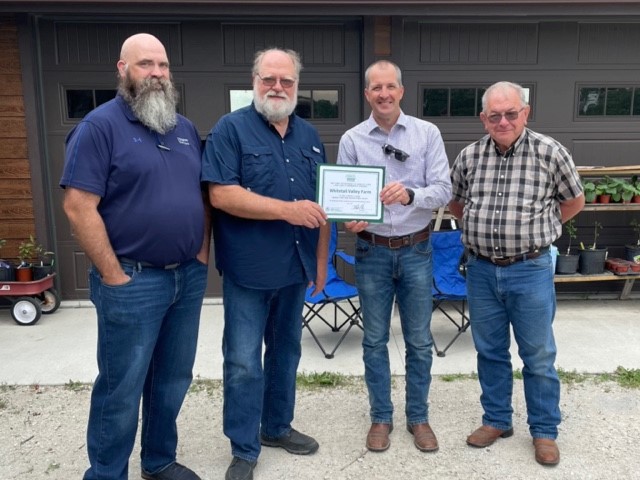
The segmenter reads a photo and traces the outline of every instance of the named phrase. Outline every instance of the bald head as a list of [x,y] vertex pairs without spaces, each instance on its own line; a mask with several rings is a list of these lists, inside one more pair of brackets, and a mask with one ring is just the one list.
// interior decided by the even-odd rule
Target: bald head
[[123,43],[120,55],[120,59],[129,62],[131,57],[137,54],[141,51],[153,50],[157,51],[161,51],[166,58],[166,52],[162,43],[153,35],[145,33],[141,33],[128,37]]

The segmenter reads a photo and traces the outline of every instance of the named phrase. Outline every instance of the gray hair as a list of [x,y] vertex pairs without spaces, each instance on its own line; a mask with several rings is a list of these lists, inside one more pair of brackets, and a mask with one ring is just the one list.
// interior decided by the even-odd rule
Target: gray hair
[[501,81],[494,84],[487,88],[482,97],[482,108],[483,112],[486,112],[487,105],[489,96],[496,92],[500,92],[505,93],[509,91],[516,91],[521,101],[521,107],[528,105],[526,99],[525,92],[524,88],[520,85],[512,82],[505,81]]
[[390,61],[386,60],[378,60],[369,66],[366,70],[364,76],[365,84],[365,88],[369,88],[370,78],[370,72],[373,67],[380,66],[390,66],[395,69],[397,81],[399,86],[402,87],[402,74],[400,68],[394,63]]
[[302,67],[300,56],[296,51],[289,49],[283,49],[275,47],[258,51],[255,55],[252,70],[252,77],[258,75],[261,64],[265,54],[272,52],[282,52],[289,56],[293,63],[295,71],[296,78],[299,78]]

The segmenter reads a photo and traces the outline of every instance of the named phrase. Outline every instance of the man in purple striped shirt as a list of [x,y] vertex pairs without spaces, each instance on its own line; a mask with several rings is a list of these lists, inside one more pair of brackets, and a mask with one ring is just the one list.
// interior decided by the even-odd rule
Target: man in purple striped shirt
[[393,410],[388,349],[390,322],[394,296],[398,304],[406,350],[406,423],[408,431],[414,436],[414,444],[420,451],[431,452],[438,450],[438,442],[429,424],[428,411],[428,394],[431,380],[432,348],[430,325],[432,306],[432,273],[431,246],[429,238],[432,211],[448,203],[451,195],[449,167],[441,134],[434,124],[403,114],[400,104],[404,91],[399,67],[384,59],[371,65],[365,72],[365,96],[373,111],[369,118],[345,133],[339,144],[338,164],[385,167],[385,184],[379,195],[384,208],[382,224],[357,221],[345,222],[345,227],[356,234],[356,280],[362,309],[364,326],[363,353],[365,376],[369,394],[371,426],[365,443],[370,451],[384,451],[390,447],[389,435],[393,428]]

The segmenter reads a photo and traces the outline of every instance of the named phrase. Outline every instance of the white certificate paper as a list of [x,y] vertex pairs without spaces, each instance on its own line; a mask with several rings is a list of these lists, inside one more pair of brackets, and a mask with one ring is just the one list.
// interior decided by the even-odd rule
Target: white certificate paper
[[383,208],[380,198],[380,192],[384,185],[384,179],[385,171],[384,167],[378,167],[343,165],[322,164],[317,166],[317,202],[324,208],[329,220],[347,221],[354,220],[361,220],[380,224],[383,220]]

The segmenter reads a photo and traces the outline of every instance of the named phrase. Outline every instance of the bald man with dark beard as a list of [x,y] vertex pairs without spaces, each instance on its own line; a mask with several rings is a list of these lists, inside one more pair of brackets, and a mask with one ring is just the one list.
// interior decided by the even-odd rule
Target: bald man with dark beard
[[136,435],[140,405],[142,399],[141,476],[148,480],[199,480],[200,476],[176,461],[177,435],[176,419],[192,379],[202,301],[206,285],[210,232],[209,208],[204,204],[200,183],[201,159],[199,135],[194,125],[176,112],[177,96],[172,82],[165,48],[158,39],[148,34],[137,34],[124,41],[117,66],[119,78],[118,96],[88,114],[70,133],[67,139],[65,165],[60,185],[65,189],[64,208],[78,243],[92,263],[89,275],[90,297],[96,308],[98,324],[98,374],[93,388],[87,433],[87,448],[90,465],[83,480],[128,480],[128,466]]

